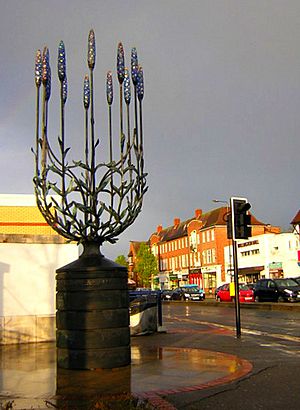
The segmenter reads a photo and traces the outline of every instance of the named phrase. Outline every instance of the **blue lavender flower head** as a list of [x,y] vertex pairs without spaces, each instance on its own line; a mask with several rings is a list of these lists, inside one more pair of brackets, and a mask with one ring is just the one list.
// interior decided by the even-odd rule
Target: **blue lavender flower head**
[[95,34],[93,30],[92,28],[89,33],[88,40],[88,65],[90,69],[94,69],[95,65],[96,55]]
[[106,90],[107,102],[110,106],[112,104],[113,100],[113,88],[112,73],[113,72],[109,71],[107,73],[106,86]]
[[85,109],[87,109],[89,108],[90,100],[90,87],[89,78],[87,74],[84,79],[83,96],[83,101]]
[[131,91],[130,80],[129,73],[127,68],[125,68],[124,83],[124,98],[127,105],[131,104],[130,103],[131,97]]
[[65,47],[63,41],[60,41],[58,49],[58,75],[59,79],[61,82],[64,81],[64,80],[66,76],[66,64]]
[[141,102],[144,96],[144,81],[143,70],[141,66],[139,66],[138,74],[137,79],[137,92],[138,98]]
[[49,74],[49,67],[50,69],[49,62],[49,51],[47,47],[44,47],[42,59],[42,81],[45,86],[47,85]]
[[122,84],[124,80],[125,68],[125,64],[124,51],[122,43],[121,42],[118,44],[117,59],[117,71],[119,83]]
[[62,96],[63,104],[65,104],[67,99],[68,86],[67,81],[67,77],[65,77],[62,83]]
[[48,71],[48,80],[46,86],[46,95],[45,97],[47,101],[50,99],[51,93],[51,69],[49,64]]
[[136,48],[132,48],[131,53],[131,75],[133,84],[135,85],[137,84],[138,68],[138,61],[137,52]]
[[35,60],[35,83],[37,87],[40,87],[42,79],[42,55],[40,50],[37,50]]
[[45,88],[46,92],[45,97],[47,101],[49,100],[51,93],[51,72],[49,58],[49,51],[47,47],[44,47],[42,59],[42,82]]

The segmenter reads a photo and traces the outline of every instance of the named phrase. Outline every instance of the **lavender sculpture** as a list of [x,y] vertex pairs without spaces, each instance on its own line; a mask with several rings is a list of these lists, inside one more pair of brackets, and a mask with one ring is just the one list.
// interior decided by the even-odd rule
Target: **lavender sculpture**
[[[58,366],[73,369],[84,368],[84,369],[126,366],[130,361],[129,305],[127,287],[127,269],[104,258],[99,248],[105,241],[114,243],[122,232],[134,222],[141,210],[143,197],[147,189],[144,168],[142,108],[144,93],[143,69],[138,63],[136,48],[131,49],[131,78],[125,63],[123,44],[119,43],[117,51],[117,78],[119,86],[119,138],[113,138],[113,119],[112,106],[114,97],[112,72],[108,71],[106,79],[106,94],[108,118],[108,152],[105,153],[96,134],[94,104],[94,71],[96,60],[95,33],[91,30],[88,37],[88,48],[87,59],[89,74],[84,77],[83,87],[84,134],[82,139],[83,143],[84,159],[69,161],[68,156],[70,149],[66,144],[65,131],[65,111],[68,90],[66,70],[66,55],[64,43],[61,41],[58,48],[57,70],[60,87],[60,134],[58,138],[58,155],[51,146],[48,134],[48,109],[51,93],[51,72],[48,48],[36,52],[35,69],[36,99],[36,142],[33,151],[35,158],[35,173],[33,181],[37,205],[48,224],[59,234],[68,240],[82,244],[84,249],[79,259],[57,270],[57,312],[56,316],[57,330]],[[133,112],[133,128],[131,128],[130,116]]]
[[[61,41],[58,48],[58,76],[60,84],[60,117],[59,156],[51,147],[48,136],[48,108],[51,92],[51,73],[48,50],[45,46],[42,54],[39,49],[36,54],[35,79],[37,94],[35,163],[34,188],[38,207],[48,224],[58,233],[67,239],[81,243],[86,247],[90,244],[102,245],[106,241],[114,243],[122,232],[133,223],[141,210],[143,197],[147,189],[144,169],[143,146],[142,102],[144,94],[143,69],[138,64],[136,49],[132,48],[131,59],[131,76],[134,92],[134,129],[130,128],[131,83],[129,73],[125,66],[123,45],[119,42],[117,56],[117,75],[119,86],[119,102],[120,110],[118,143],[120,154],[119,158],[114,158],[113,151],[112,119],[113,87],[112,72],[107,72],[106,89],[109,128],[108,132],[109,160],[104,162],[105,153],[101,149],[101,145],[95,135],[94,86],[93,74],[96,60],[95,32],[91,29],[88,39],[88,51],[87,60],[90,73],[84,77],[83,94],[83,104],[85,119],[84,151],[85,155],[83,160],[69,162],[67,158],[70,148],[65,145],[65,107],[67,100],[66,56],[64,43]],[[96,156],[101,157],[101,162],[96,163]],[[127,121],[124,127],[124,110]],[[42,101],[39,100],[42,92]]]

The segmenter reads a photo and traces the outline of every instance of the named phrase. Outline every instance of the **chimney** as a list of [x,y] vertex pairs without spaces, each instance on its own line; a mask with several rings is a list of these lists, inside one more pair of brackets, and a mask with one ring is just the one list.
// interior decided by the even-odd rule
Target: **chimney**
[[174,227],[177,227],[180,223],[180,219],[178,218],[174,218]]
[[155,231],[159,234],[162,230],[163,226],[162,228],[162,225],[158,225],[157,227],[157,231]]
[[198,219],[201,217],[202,213],[202,209],[196,209],[195,212],[195,218]]

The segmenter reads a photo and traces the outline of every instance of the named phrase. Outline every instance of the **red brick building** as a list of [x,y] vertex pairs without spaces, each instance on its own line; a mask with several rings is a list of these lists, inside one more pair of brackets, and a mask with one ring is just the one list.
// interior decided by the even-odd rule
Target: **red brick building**
[[128,256],[128,274],[129,282],[130,280],[135,282],[136,286],[139,286],[138,274],[136,273],[134,269],[137,257],[137,254],[139,250],[141,244],[147,242],[135,241],[130,241],[130,246]]
[[[226,223],[228,210],[227,207],[222,207],[203,213],[201,209],[196,209],[194,217],[182,222],[176,217],[172,226],[165,228],[158,226],[156,231],[150,237],[149,241],[153,254],[157,257],[159,272],[158,277],[160,288],[169,288],[190,283],[194,283],[205,289],[207,294],[212,294],[217,286],[225,280],[224,255],[224,247],[230,245],[230,241],[227,237],[227,227]],[[269,232],[280,233],[280,228],[271,226],[259,221],[251,214],[252,236]]]

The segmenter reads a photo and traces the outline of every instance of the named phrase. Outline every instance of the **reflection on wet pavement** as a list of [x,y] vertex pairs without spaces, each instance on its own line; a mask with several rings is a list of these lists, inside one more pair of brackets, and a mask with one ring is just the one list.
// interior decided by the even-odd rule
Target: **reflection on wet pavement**
[[16,346],[2,346],[1,351],[0,400],[9,399],[15,400],[15,409],[24,407],[26,403],[30,405],[30,399],[36,400],[35,408],[46,399],[50,400],[69,397],[73,399],[77,397],[87,397],[128,392],[137,393],[153,391],[162,393],[171,389],[179,390],[188,387],[198,388],[203,384],[211,383],[219,379],[240,377],[240,372],[244,363],[238,357],[205,350],[173,347],[163,347],[143,348],[139,346],[132,346],[132,365],[117,369],[78,370],[56,369],[56,352],[55,345],[51,343],[39,344],[27,344]]

